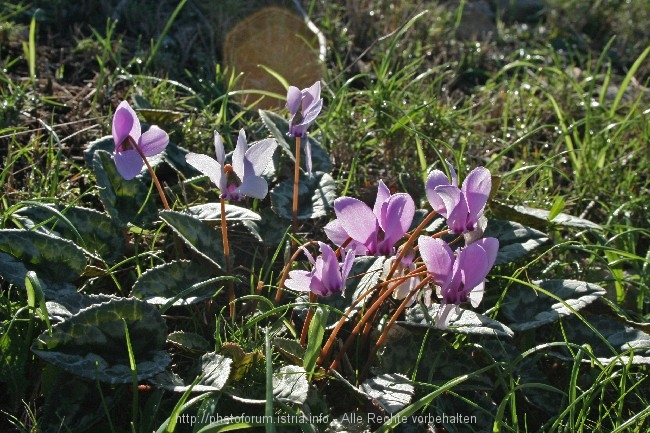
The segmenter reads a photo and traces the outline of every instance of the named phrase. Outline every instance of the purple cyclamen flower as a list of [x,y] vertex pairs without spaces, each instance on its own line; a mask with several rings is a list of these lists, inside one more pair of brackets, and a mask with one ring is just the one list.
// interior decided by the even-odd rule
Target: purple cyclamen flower
[[319,242],[321,254],[315,260],[309,252],[303,247],[301,248],[313,266],[312,271],[296,270],[289,272],[289,277],[285,282],[285,286],[290,289],[302,292],[311,292],[320,296],[329,296],[336,293],[344,293],[345,286],[348,275],[352,267],[355,255],[354,252],[348,251],[341,249],[341,253],[342,259],[340,263],[331,247],[324,243]]
[[436,321],[436,326],[441,329],[445,329],[450,321],[450,313],[455,308],[458,315],[458,304],[469,301],[473,307],[478,306],[483,296],[485,278],[494,264],[499,247],[498,239],[489,237],[481,239],[467,246],[458,249],[456,256],[446,242],[438,238],[420,236],[418,242],[420,253],[428,272],[432,277],[434,283],[438,286],[442,304]]
[[446,218],[450,232],[457,234],[470,232],[479,228],[479,219],[481,218],[491,190],[491,174],[485,167],[478,167],[471,171],[464,181],[461,188],[458,188],[458,182],[456,173],[450,164],[451,180],[440,170],[434,170],[429,174],[426,184],[426,195],[434,210]]
[[[320,82],[316,81],[311,87],[301,90],[294,86],[289,87],[287,93],[287,102],[286,106],[290,113],[289,126],[289,130],[288,135],[292,137],[301,137],[307,134],[308,128],[314,121],[322,109],[323,104],[323,100],[320,96]],[[306,162],[307,172],[311,175],[312,168],[311,151],[311,143],[306,139],[304,150],[305,149]]]
[[157,155],[165,149],[169,142],[169,137],[167,133],[155,125],[150,127],[145,133],[141,133],[141,124],[136,114],[127,101],[122,101],[118,106],[115,112],[112,123],[112,134],[115,145],[115,151],[113,157],[118,172],[124,179],[128,180],[132,179],[138,175],[142,169],[144,162],[140,152],[146,157],[151,157]]
[[248,147],[243,129],[239,133],[236,147],[232,155],[232,163],[227,165],[224,146],[221,136],[215,131],[214,140],[216,160],[207,155],[192,153],[186,155],[187,162],[210,179],[220,190],[222,198],[226,200],[241,200],[246,196],[259,199],[263,199],[268,193],[268,185],[266,181],[261,175],[270,162],[278,143],[272,138],[261,140]]
[[349,197],[340,197],[334,201],[334,208],[337,218],[326,225],[324,229],[327,236],[336,245],[341,245],[349,238],[353,238],[348,247],[360,255],[392,255],[394,251],[394,246],[405,234],[409,229],[415,213],[415,205],[413,200],[407,193],[398,193],[391,195],[387,186],[380,179],[376,199],[373,210],[360,200]]

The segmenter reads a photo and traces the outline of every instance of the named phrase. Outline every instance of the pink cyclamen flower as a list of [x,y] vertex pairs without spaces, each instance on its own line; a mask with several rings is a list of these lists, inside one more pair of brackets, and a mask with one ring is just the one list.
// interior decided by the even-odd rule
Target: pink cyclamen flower
[[232,155],[232,163],[227,165],[224,146],[221,136],[215,131],[214,136],[214,141],[216,160],[207,155],[192,153],[186,155],[187,162],[210,179],[220,190],[222,199],[240,201],[246,196],[259,199],[263,199],[268,193],[268,185],[266,181],[261,175],[270,162],[278,143],[272,138],[262,140],[248,147],[243,128],[239,133],[236,147]]
[[436,326],[442,329],[446,328],[451,318],[450,313],[455,308],[458,314],[458,304],[469,301],[473,307],[478,306],[483,296],[485,278],[494,264],[499,247],[498,239],[489,237],[481,239],[465,247],[457,249],[456,256],[446,242],[438,238],[420,236],[418,242],[420,253],[428,272],[432,277],[434,283],[438,286],[442,304],[436,321]]
[[[289,130],[288,135],[292,137],[301,137],[307,134],[307,130],[314,121],[322,109],[323,104],[323,100],[320,96],[320,82],[316,81],[311,87],[301,90],[294,86],[289,87],[287,93],[287,102],[286,106],[290,113],[289,126]],[[307,140],[305,144],[305,151],[307,172],[311,175],[312,168],[311,151],[311,143]]]
[[320,296],[328,296],[338,293],[344,294],[346,281],[353,264],[355,253],[350,251],[341,250],[342,259],[340,264],[334,251],[325,243],[319,242],[321,255],[314,259],[312,255],[302,246],[301,248],[313,266],[312,271],[294,270],[289,273],[289,277],[285,282],[285,286],[290,289],[302,292],[311,292]]
[[458,182],[456,173],[450,164],[451,180],[440,170],[435,170],[430,173],[427,180],[425,189],[427,198],[435,211],[446,218],[450,232],[456,234],[467,233],[479,229],[479,220],[482,216],[491,190],[491,174],[485,167],[478,167],[471,171],[464,181],[461,188],[458,188]]
[[169,137],[167,133],[155,125],[150,127],[145,133],[141,133],[141,125],[134,110],[126,101],[122,101],[118,106],[115,112],[112,123],[112,134],[115,145],[115,151],[113,156],[118,172],[124,179],[129,180],[137,176],[143,168],[144,162],[142,156],[151,157],[161,153],[169,143]]
[[409,229],[415,213],[415,205],[413,200],[407,193],[398,193],[391,195],[387,186],[380,179],[376,199],[373,210],[360,200],[349,197],[340,197],[334,201],[334,208],[337,218],[326,225],[325,232],[329,239],[337,245],[341,245],[349,238],[353,238],[347,247],[361,255],[392,255],[394,251],[394,246],[405,234]]

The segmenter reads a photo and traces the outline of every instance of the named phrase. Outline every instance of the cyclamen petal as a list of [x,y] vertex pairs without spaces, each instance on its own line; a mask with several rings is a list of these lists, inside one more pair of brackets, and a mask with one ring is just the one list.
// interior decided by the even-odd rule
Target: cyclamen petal
[[112,122],[112,133],[115,149],[113,157],[118,172],[125,180],[131,180],[139,174],[144,164],[143,157],[152,157],[162,152],[169,143],[169,137],[166,132],[154,125],[142,135],[140,122],[135,112],[126,101],[121,101],[116,110]]
[[241,200],[246,196],[259,199],[263,199],[268,194],[268,185],[266,181],[261,175],[270,162],[277,147],[277,142],[273,139],[266,139],[256,143],[249,147],[246,142],[244,131],[240,129],[236,147],[232,155],[232,165],[226,164],[225,152],[221,136],[215,131],[214,140],[216,160],[208,156],[191,153],[186,156],[186,161],[198,170],[209,177],[212,182],[219,188],[222,198],[228,200]]

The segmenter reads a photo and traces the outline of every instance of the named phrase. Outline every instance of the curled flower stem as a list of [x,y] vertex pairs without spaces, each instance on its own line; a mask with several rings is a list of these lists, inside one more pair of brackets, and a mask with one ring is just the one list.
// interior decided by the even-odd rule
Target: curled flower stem
[[391,328],[408,305],[411,298],[430,282],[432,276],[428,275],[407,295],[392,316],[389,322],[385,326],[380,336],[369,354],[367,358],[366,364],[360,374],[359,378],[362,380],[366,376],[379,348],[383,345]]
[[161,185],[153,169],[149,163],[146,157],[143,153],[139,146],[130,138],[131,143],[143,160],[150,174],[163,203],[165,210],[171,210]]
[[[295,158],[294,181],[293,197],[292,214],[292,231],[295,235],[297,231],[298,227],[298,220],[297,216],[298,212],[299,190],[300,161],[301,138],[300,136],[295,136]],[[292,247],[295,248],[296,246],[296,242],[292,240]]]
[[[225,204],[225,198],[221,196],[221,228],[224,254],[226,265],[226,272],[228,276],[230,276],[232,269],[231,270],[230,254],[227,227]],[[236,311],[235,302],[234,284],[232,280],[227,281],[230,312],[231,320],[235,320]]]

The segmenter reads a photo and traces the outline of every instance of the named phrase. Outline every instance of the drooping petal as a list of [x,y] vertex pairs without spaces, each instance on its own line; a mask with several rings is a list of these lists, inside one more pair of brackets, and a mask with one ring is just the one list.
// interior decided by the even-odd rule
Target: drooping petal
[[312,273],[307,271],[301,270],[294,270],[289,272],[289,278],[285,281],[284,286],[289,289],[301,292],[309,292],[312,278]]
[[304,110],[305,104],[303,100],[303,117],[300,123],[305,129],[309,127],[315,120],[322,110],[323,100],[319,99],[313,104],[309,106],[307,110]]
[[342,260],[341,271],[341,277],[344,285],[352,268],[354,261],[355,255],[354,251],[346,249],[341,249]]
[[[267,138],[252,144],[245,153],[245,157],[251,164],[252,173],[254,173],[257,177],[261,175],[267,167],[271,161],[274,153],[278,145],[275,139],[271,138]],[[243,175],[248,176],[251,172],[246,166]]]
[[471,290],[468,296],[468,299],[473,307],[475,308],[479,305],[482,300],[484,293],[485,282],[483,281]]
[[461,189],[466,199],[469,213],[468,218],[467,225],[472,227],[475,226],[479,218],[482,214],[491,190],[491,174],[485,167],[476,167],[465,179]]
[[130,180],[136,177],[140,172],[144,164],[143,160],[136,150],[128,150],[121,152],[116,152],[113,156],[117,170],[121,177],[126,180]]
[[475,287],[485,279],[490,269],[488,260],[485,249],[479,243],[475,243],[463,248],[459,251],[457,259],[459,268],[463,276],[463,292],[468,293]]
[[487,237],[474,242],[485,250],[488,263],[488,267],[491,269],[495,262],[498,253],[499,247],[499,243],[498,239],[492,237]]
[[127,101],[122,101],[118,106],[113,117],[112,128],[112,134],[114,141],[116,150],[121,152],[120,146],[130,135],[136,143],[141,134],[140,123],[135,112],[128,103]]
[[248,149],[248,145],[246,139],[245,134],[243,129],[240,129],[238,136],[237,143],[232,155],[232,166],[235,172],[240,179],[245,175],[244,158]]
[[449,323],[451,320],[451,318],[456,316],[458,307],[453,304],[445,304],[443,303],[440,308],[436,317],[436,328],[443,330],[448,328]]
[[[448,220],[447,223],[450,224],[450,220],[453,213],[462,199],[460,189],[451,185],[440,185],[435,188],[435,194],[437,198],[442,204],[441,208],[439,209],[434,208],[437,212]],[[462,219],[463,226],[466,219],[466,207]],[[455,214],[453,220],[458,219],[459,215]]]
[[382,206],[391,196],[389,188],[385,184],[380,178],[378,185],[377,196],[374,204],[373,211],[377,220],[381,220],[381,212]]
[[[458,196],[459,201],[455,205],[448,213],[447,218],[447,224],[451,233],[458,234],[471,230],[467,225],[468,210],[464,195],[461,192]],[[454,194],[460,190],[454,187],[449,188],[455,188]],[[443,196],[443,200],[445,200],[444,195]]]
[[321,252],[322,268],[321,280],[323,287],[327,293],[323,295],[326,296],[342,291],[342,287],[341,274],[339,268],[339,263],[335,253],[328,245],[321,242],[319,242]]
[[450,171],[451,185],[457,187],[458,185],[458,181],[457,174],[452,164],[448,161],[446,161]]
[[305,140],[304,145],[305,143],[304,148],[306,164],[306,168],[308,176],[311,176],[312,172],[312,160],[311,143],[309,140]]
[[302,99],[302,93],[300,89],[294,86],[290,86],[287,91],[287,102],[286,106],[290,113],[291,117],[292,117],[297,113],[300,108],[300,106]]
[[185,156],[187,163],[208,177],[211,181],[214,184],[221,190],[222,187],[221,182],[224,177],[222,166],[217,161],[210,157],[203,154],[190,153]]
[[[401,239],[410,227],[415,213],[415,205],[413,199],[407,193],[399,193],[391,196],[386,203],[386,206],[382,207],[381,217],[378,222],[384,233],[384,237],[383,242],[385,242],[388,249],[392,249],[395,243]],[[382,254],[389,254],[393,251],[383,251]]]
[[[338,246],[343,245],[350,237],[350,236],[342,225],[340,220],[336,219],[327,224],[324,228],[325,233],[332,243]],[[368,250],[366,246],[358,241],[353,240],[347,245],[346,249],[353,251],[357,255],[366,255]]]
[[320,99],[320,95],[321,91],[320,81],[316,81],[313,85],[306,89],[302,90],[302,102],[303,116],[306,117],[308,111],[313,111],[315,106],[318,106],[319,100],[322,105],[322,99]]
[[451,281],[453,271],[453,267],[455,259],[453,252],[446,242],[440,239],[421,235],[418,239],[419,250],[428,272],[432,275],[433,281],[444,289],[448,286]]
[[169,142],[169,137],[167,133],[155,125],[149,128],[146,132],[141,135],[138,144],[143,154],[147,157],[151,157],[160,153],[165,149]]
[[425,192],[428,200],[434,210],[444,216],[446,216],[446,209],[444,203],[437,192],[437,188],[441,186],[452,186],[446,175],[441,170],[434,170],[428,176],[425,188]]
[[214,142],[216,161],[223,167],[225,163],[225,151],[223,141],[221,137],[217,131],[214,131]]
[[357,199],[349,197],[340,197],[334,201],[334,210],[341,225],[347,234],[353,239],[363,244],[371,250],[376,246],[378,227],[377,221],[371,209],[364,203]]
[[242,176],[241,180],[242,182],[237,190],[240,194],[254,198],[259,199],[265,198],[268,192],[268,186],[267,181],[263,178],[254,174],[254,170],[250,161],[246,157],[243,162],[244,168],[244,173],[250,173],[252,174]]

